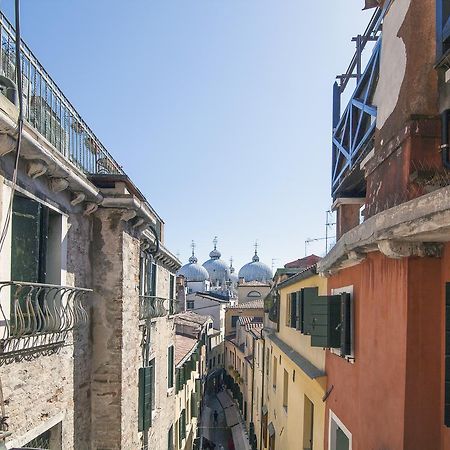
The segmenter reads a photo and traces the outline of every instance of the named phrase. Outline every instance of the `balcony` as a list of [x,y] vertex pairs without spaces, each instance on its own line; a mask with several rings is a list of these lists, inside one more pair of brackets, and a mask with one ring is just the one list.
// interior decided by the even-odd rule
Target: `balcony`
[[[72,163],[84,174],[123,174],[121,168],[94,134],[48,74],[24,42],[22,40],[21,44],[22,62],[22,74],[24,117],[27,123],[33,128],[53,146],[59,154]],[[15,50],[16,46],[14,28],[4,15],[0,14],[0,93],[14,104],[18,105],[17,83],[15,57]]]
[[149,296],[141,295],[139,302],[139,320],[146,320],[153,319],[166,316],[168,314],[173,314],[173,306],[174,300],[171,300],[159,297],[153,296]]
[[[338,76],[339,83],[335,83],[333,89],[333,124],[332,147],[332,195],[334,199],[341,197],[365,197],[365,181],[364,174],[360,168],[360,164],[373,147],[373,140],[375,132],[377,112],[376,106],[372,103],[378,80],[380,63],[381,35],[383,19],[391,1],[386,1],[384,7],[376,9],[363,35],[359,35],[352,40],[356,42],[356,51],[345,74]],[[356,79],[356,86],[343,113],[341,115],[341,97],[346,90],[351,79]],[[364,71],[362,68],[362,55],[369,41],[375,43],[368,63]]]
[[31,358],[36,356],[54,353],[65,343],[68,334],[75,326],[88,321],[88,314],[83,306],[83,300],[91,290],[82,288],[35,283],[10,281],[8,282],[0,282],[0,341],[0,365]]

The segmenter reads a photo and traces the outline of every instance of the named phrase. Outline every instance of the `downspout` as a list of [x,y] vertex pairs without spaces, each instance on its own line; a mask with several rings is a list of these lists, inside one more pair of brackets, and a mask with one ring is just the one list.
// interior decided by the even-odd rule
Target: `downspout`
[[450,169],[450,154],[449,131],[449,123],[450,109],[446,109],[448,110],[443,111],[441,115],[441,143],[440,147],[442,155],[442,161],[443,165],[446,169]]

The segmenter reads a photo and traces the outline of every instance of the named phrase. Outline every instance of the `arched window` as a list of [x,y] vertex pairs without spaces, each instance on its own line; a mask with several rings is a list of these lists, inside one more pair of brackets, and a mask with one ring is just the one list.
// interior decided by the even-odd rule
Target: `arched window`
[[247,297],[255,298],[259,298],[261,297],[261,293],[257,291],[250,291],[247,295]]

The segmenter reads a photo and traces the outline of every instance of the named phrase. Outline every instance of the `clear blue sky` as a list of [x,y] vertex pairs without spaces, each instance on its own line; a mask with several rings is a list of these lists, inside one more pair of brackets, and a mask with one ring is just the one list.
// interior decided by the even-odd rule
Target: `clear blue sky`
[[[317,1],[294,0],[78,0],[22,0],[22,36],[85,119],[166,222],[166,245],[184,261],[189,256],[191,239],[196,240],[199,260],[206,260],[214,235],[219,235],[219,246],[224,258],[234,257],[237,269],[251,258],[255,239],[260,241],[260,258],[270,265],[274,257],[276,267],[304,255],[304,239],[324,236],[325,211],[330,207],[330,176],[331,90],[335,75],[345,70],[354,51],[350,38],[363,31],[371,13],[361,11],[363,0]],[[12,18],[13,0],[1,0],[1,8]],[[309,252],[324,252],[322,244],[309,246]]]

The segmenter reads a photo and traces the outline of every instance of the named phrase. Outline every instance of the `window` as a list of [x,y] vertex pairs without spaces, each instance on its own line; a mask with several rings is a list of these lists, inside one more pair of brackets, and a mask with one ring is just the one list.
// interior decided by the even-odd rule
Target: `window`
[[152,412],[155,408],[155,368],[154,359],[150,361],[149,366],[140,368],[139,371],[139,389],[138,412],[138,431],[146,431],[151,427],[152,419]]
[[140,271],[140,295],[147,296],[156,296],[157,272],[157,266],[153,259],[151,255],[147,253],[143,253],[141,256]]
[[298,293],[296,292],[292,292],[294,293],[288,294],[288,299],[286,320],[286,324],[288,327],[295,328],[297,327],[297,312]]
[[276,389],[277,379],[277,364],[278,364],[276,356],[273,356],[273,372],[272,376],[273,382],[273,388]]
[[437,53],[438,58],[444,56],[449,49],[450,51],[450,3],[446,0],[437,0],[436,4],[437,8]]
[[330,409],[329,422],[329,446],[330,450],[352,450],[352,435],[350,432],[334,413]]
[[182,447],[182,443],[186,436],[186,411],[187,410],[183,409],[180,416],[179,423],[179,445],[180,449]]
[[12,216],[12,231],[11,262],[11,279],[15,281],[23,281],[39,283],[61,284],[62,251],[62,216],[44,205],[32,199],[16,194],[13,201]]
[[44,450],[51,449],[55,449],[62,448],[62,424],[60,421],[59,423],[47,430],[24,445],[24,448],[38,448]]
[[289,380],[289,376],[287,370],[284,369],[283,386],[283,406],[286,411],[287,411],[288,407],[288,398]]
[[314,405],[306,395],[304,397],[304,403],[303,438],[303,446],[304,450],[313,450],[314,422]]
[[259,298],[261,297],[261,293],[257,291],[250,291],[247,295],[247,297],[254,298]]
[[168,347],[168,369],[167,367],[168,373],[168,388],[172,388],[174,384],[174,346],[172,345]]
[[236,324],[239,318],[239,316],[232,316],[231,319],[231,327],[234,328],[236,327]]
[[338,349],[341,356],[346,357],[353,358],[353,301],[351,293],[352,287],[343,288],[334,291],[334,295],[323,296],[319,296],[317,288],[306,288],[302,290],[300,297],[300,304],[297,305],[301,318],[297,321],[298,327],[303,333],[311,335],[311,346],[325,348]]
[[170,275],[170,291],[169,295],[170,299],[169,306],[169,315],[173,315],[174,313],[175,290],[175,275],[171,274]]
[[267,347],[266,352],[266,374],[268,377],[269,373],[269,363],[270,361],[269,350]]
[[168,431],[168,450],[174,450],[174,441],[173,430],[173,426],[172,424],[170,428]]

